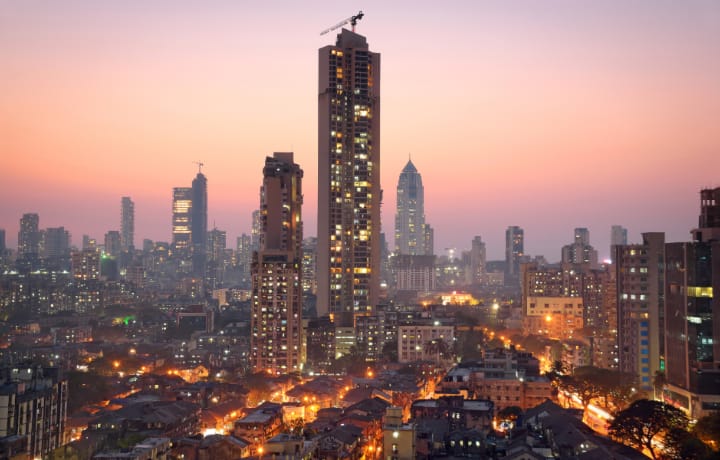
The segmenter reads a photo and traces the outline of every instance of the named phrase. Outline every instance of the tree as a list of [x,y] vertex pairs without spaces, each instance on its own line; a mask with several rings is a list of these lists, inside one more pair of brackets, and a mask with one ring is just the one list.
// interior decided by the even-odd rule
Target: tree
[[393,341],[388,341],[384,343],[381,354],[382,360],[387,363],[394,363],[398,362],[398,346],[397,339]]
[[670,405],[657,401],[642,399],[631,403],[629,407],[619,412],[611,423],[609,429],[610,436],[617,441],[641,449],[647,449],[653,459],[658,460],[658,455],[655,450],[657,447],[655,443],[676,429],[687,429],[688,419],[682,411]]
[[583,408],[587,408],[591,401],[603,394],[603,388],[600,382],[601,369],[591,366],[583,366],[575,369],[572,377],[564,376],[560,380],[559,387],[568,392],[577,396],[581,401]]
[[714,412],[709,415],[701,417],[693,428],[693,433],[701,440],[710,446],[714,451],[718,451],[720,448],[720,412]]
[[516,420],[522,415],[522,409],[517,406],[508,406],[498,411],[498,419],[503,420],[509,420],[514,422]]
[[435,339],[428,341],[425,345],[425,351],[427,355],[432,355],[435,359],[435,363],[437,364],[449,354],[450,348],[445,340],[441,339]]
[[663,459],[680,460],[710,460],[712,453],[711,448],[692,433],[683,428],[677,427],[669,430],[663,438]]

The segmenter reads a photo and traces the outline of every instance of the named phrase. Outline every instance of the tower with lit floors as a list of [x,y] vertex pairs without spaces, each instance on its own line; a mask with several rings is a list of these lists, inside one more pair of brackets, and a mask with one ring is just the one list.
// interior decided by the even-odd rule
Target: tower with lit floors
[[337,36],[336,43],[319,49],[318,146],[318,225],[317,260],[318,285],[317,306],[318,316],[330,315],[336,326],[343,328],[338,334],[345,338],[354,325],[355,316],[369,313],[377,305],[380,286],[380,213],[381,196],[380,177],[380,54],[370,51],[366,38],[354,32],[343,29]]

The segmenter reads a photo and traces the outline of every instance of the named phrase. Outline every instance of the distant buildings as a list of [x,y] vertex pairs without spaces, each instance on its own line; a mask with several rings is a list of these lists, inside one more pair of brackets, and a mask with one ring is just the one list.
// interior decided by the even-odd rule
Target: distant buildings
[[355,314],[367,314],[378,304],[380,284],[380,210],[381,196],[380,171],[380,55],[370,51],[366,38],[344,28],[337,36],[336,44],[319,49],[318,148],[318,296],[317,307],[318,315],[332,314],[337,325],[353,327]]
[[563,246],[561,256],[561,262],[564,264],[572,264],[576,266],[581,266],[594,269],[598,267],[598,255],[596,250],[590,245],[589,238],[589,232],[587,228],[575,228],[574,233],[574,241],[569,245]]
[[251,350],[251,360],[254,371],[272,374],[284,374],[301,371],[302,367],[303,334],[302,329],[302,213],[302,169],[293,162],[293,153],[276,153],[271,157],[266,158],[261,198],[262,231],[260,235],[260,249],[253,254],[252,275]]

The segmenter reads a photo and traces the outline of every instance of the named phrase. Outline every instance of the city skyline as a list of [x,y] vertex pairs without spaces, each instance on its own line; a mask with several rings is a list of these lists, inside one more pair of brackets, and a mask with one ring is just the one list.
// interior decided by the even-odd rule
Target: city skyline
[[[475,234],[486,242],[489,259],[502,259],[504,229],[515,224],[525,230],[525,253],[557,260],[576,226],[590,229],[590,243],[607,258],[612,224],[628,228],[628,242],[639,242],[641,232],[666,232],[667,241],[687,241],[696,222],[698,191],[718,184],[720,142],[713,125],[720,110],[720,89],[713,83],[720,74],[720,5],[709,1],[582,4],[557,1],[538,4],[519,2],[456,3],[452,9],[435,5],[363,3],[358,30],[388,60],[383,69],[383,208],[382,231],[392,240],[395,181],[410,153],[427,189],[426,216],[435,229],[436,254],[448,247],[468,249]],[[228,232],[229,240],[249,231],[261,181],[257,173],[267,151],[292,150],[306,174],[305,235],[316,235],[316,49],[333,43],[337,30],[320,37],[319,32],[358,11],[326,2],[316,9],[285,3],[283,8],[215,2],[211,7],[196,2],[111,5],[80,1],[60,4],[11,2],[0,5],[0,17],[7,18],[0,47],[7,70],[0,79],[7,90],[0,102],[0,143],[6,174],[0,192],[6,198],[0,208],[0,228],[5,229],[8,247],[16,247],[19,221],[25,213],[39,213],[41,228],[62,227],[70,231],[77,246],[84,232],[99,240],[110,230],[118,230],[117,201],[124,195],[135,203],[135,237],[170,242],[172,188],[191,179],[195,161],[204,161],[208,184],[208,221]],[[433,67],[418,69],[416,65],[432,55]]]

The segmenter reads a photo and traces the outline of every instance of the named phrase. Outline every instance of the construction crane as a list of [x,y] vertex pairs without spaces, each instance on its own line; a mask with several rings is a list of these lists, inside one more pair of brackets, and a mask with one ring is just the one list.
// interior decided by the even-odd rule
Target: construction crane
[[198,165],[198,173],[200,173],[202,172],[202,168],[204,165],[204,163],[200,161],[195,161],[197,162],[192,162],[197,165]]
[[324,35],[349,23],[351,24],[352,28],[352,32],[355,32],[355,27],[358,21],[362,19],[364,15],[363,11],[359,11],[357,15],[354,15],[348,18],[325,30],[320,33],[320,35]]

